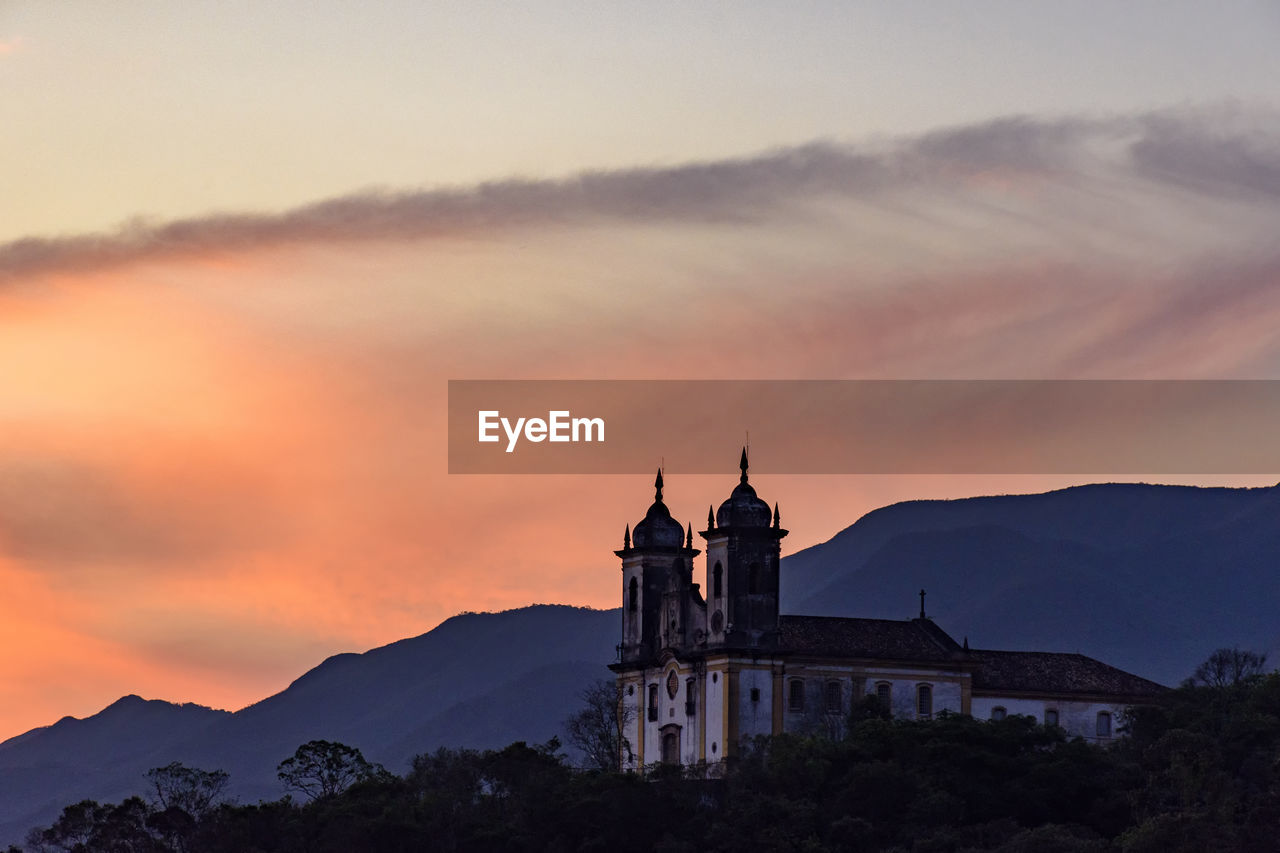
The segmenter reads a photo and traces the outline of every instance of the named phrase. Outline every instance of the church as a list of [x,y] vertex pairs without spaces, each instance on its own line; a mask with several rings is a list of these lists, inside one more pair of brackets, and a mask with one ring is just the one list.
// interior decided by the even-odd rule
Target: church
[[743,743],[761,734],[829,732],[838,736],[853,705],[872,695],[897,718],[929,719],[943,711],[996,720],[1008,714],[1024,714],[1094,742],[1110,741],[1125,707],[1147,701],[1166,688],[1080,654],[980,650],[961,645],[925,615],[923,590],[920,617],[908,620],[783,615],[779,611],[781,541],[786,535],[776,503],[772,510],[749,483],[747,452],[743,448],[739,482],[697,535],[705,542],[705,586],[694,582],[694,531],[675,520],[664,503],[661,470],[656,478],[656,498],[634,530],[627,526],[622,549],[622,638],[614,665],[625,711],[623,767],[638,769],[656,762],[687,765],[713,764],[733,757]]

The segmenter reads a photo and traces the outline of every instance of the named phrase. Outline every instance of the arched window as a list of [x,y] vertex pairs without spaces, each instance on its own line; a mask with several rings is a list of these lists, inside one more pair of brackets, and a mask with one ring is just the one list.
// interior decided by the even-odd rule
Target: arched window
[[930,685],[924,684],[917,687],[917,717],[920,719],[931,719],[933,702],[932,697],[932,690]]
[[647,719],[655,722],[658,718],[658,684],[649,684],[648,690]]
[[686,715],[693,716],[696,712],[695,687],[696,682],[694,678],[689,678],[686,680],[685,703],[685,707]]
[[1044,725],[1050,727],[1055,727],[1059,725],[1059,715],[1057,709],[1046,709],[1044,716]]
[[789,710],[795,712],[799,712],[804,710],[805,691],[803,679],[792,679],[789,683]]
[[826,709],[827,713],[838,714],[843,711],[843,697],[842,686],[840,682],[836,680],[831,680],[826,683]]
[[712,575],[713,579],[712,584],[714,598],[722,596],[722,579],[723,571],[721,563],[717,561],[714,566]]
[[878,682],[876,685],[876,698],[885,709],[891,709],[891,684],[888,682]]
[[1110,738],[1112,735],[1112,721],[1110,712],[1101,711],[1097,714],[1096,731],[1097,736],[1101,738]]
[[628,607],[629,611],[634,613],[638,610],[639,596],[639,587],[637,578],[633,577],[630,582],[629,587],[629,592]]
[[759,594],[760,576],[760,567],[758,563],[752,563],[748,572],[748,594],[752,595]]

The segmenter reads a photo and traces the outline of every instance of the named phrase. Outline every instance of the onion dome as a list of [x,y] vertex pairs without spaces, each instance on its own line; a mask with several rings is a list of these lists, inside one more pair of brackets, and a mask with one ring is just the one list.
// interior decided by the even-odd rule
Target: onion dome
[[654,502],[649,508],[644,519],[637,524],[632,533],[632,541],[635,548],[656,547],[680,548],[685,542],[685,530],[672,516],[662,500],[662,490],[663,486],[662,473],[659,468],[655,482],[656,493]]
[[740,462],[741,475],[739,483],[734,489],[729,497],[719,508],[716,513],[716,527],[769,527],[774,513],[765,501],[760,499],[753,488],[748,482],[748,463],[746,450],[744,446]]

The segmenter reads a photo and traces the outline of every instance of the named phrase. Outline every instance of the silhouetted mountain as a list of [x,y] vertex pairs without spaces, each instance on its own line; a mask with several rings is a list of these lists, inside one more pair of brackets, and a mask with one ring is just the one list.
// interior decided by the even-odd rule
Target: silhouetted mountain
[[1040,494],[901,503],[873,511],[828,541],[784,560],[783,611],[905,619],[918,613],[918,590],[927,589],[927,613],[951,634],[984,648],[1077,651],[1164,683],[1177,683],[1217,647],[1236,645],[1269,653],[1279,661],[1280,627],[1272,606],[1280,594],[1280,487],[1256,489],[1205,488],[1135,484],[1095,484]]
[[193,704],[180,705],[128,695],[85,720],[67,716],[51,726],[35,729],[0,744],[0,846],[19,841],[32,824],[51,822],[65,805],[89,797],[112,802],[142,791],[145,770],[171,762],[168,757],[178,744],[199,736],[220,721],[231,717],[231,713]]
[[[829,541],[784,559],[782,575],[783,612],[897,618],[916,616],[920,587],[928,589],[927,610],[942,628],[976,647],[1081,652],[1146,677],[1176,684],[1216,647],[1236,645],[1273,654],[1280,648],[1280,620],[1273,615],[1280,596],[1280,488],[1234,490],[1108,483],[1032,495],[907,502],[873,511]],[[299,678],[284,691],[235,713],[126,697],[84,721],[68,718],[0,744],[0,844],[19,839],[28,827],[53,820],[62,806],[86,797],[112,801],[142,790],[145,770],[175,761],[231,773],[234,793],[248,802],[282,795],[274,767],[305,741],[320,738],[348,743],[399,773],[412,755],[442,746],[495,747],[517,740],[541,742],[560,732],[561,721],[580,706],[579,692],[590,680],[608,677],[620,631],[620,612],[542,605],[494,614],[462,614],[419,636],[360,654],[336,654]]]
[[284,793],[275,775],[276,765],[309,739],[329,739],[359,747],[368,758],[402,773],[412,755],[442,746],[499,747],[518,739],[538,743],[560,734],[562,720],[580,706],[579,693],[592,679],[612,677],[607,669],[620,631],[620,612],[541,604],[497,614],[464,614],[451,618],[428,633],[360,654],[336,654],[296,680],[286,690],[235,713],[127,697],[83,721],[71,718],[0,743],[0,845],[19,840],[32,825],[51,823],[63,806],[87,797],[111,802],[144,790],[146,770],[175,761],[231,773],[231,791],[245,802],[278,798]]

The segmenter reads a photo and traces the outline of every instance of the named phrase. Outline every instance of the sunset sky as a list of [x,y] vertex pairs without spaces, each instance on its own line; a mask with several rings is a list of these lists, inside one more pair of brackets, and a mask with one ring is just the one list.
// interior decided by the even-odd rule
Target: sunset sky
[[[0,2],[0,740],[68,714],[85,717],[126,693],[235,709],[277,691],[326,657],[422,633],[454,613],[553,602],[616,607],[622,525],[640,519],[652,494],[649,476],[451,476],[446,472],[445,393],[449,378],[1280,378],[1280,7],[1271,2],[647,3],[27,2]],[[902,499],[1034,491],[1095,479],[1144,479],[1138,471],[1069,476],[761,476],[752,481],[784,510],[790,551],[823,541],[871,508]],[[677,518],[697,523],[736,483],[737,446],[727,446],[722,477],[667,474],[667,500]],[[1259,485],[1280,481],[1280,471],[1249,477],[1183,478],[1176,482]],[[753,453],[768,458],[770,436],[752,432]]]

